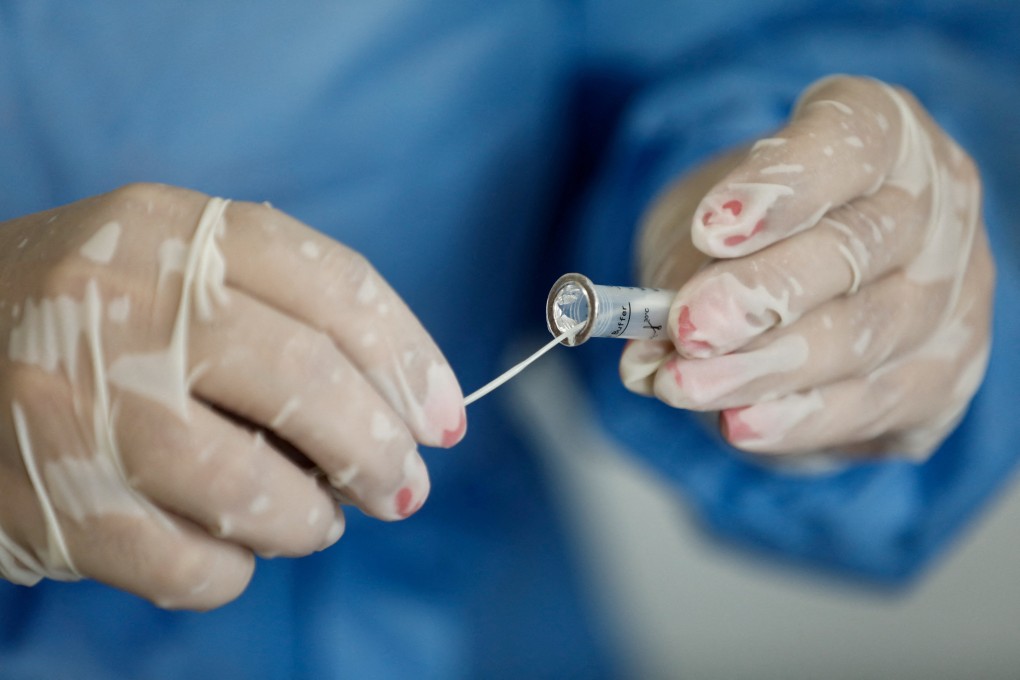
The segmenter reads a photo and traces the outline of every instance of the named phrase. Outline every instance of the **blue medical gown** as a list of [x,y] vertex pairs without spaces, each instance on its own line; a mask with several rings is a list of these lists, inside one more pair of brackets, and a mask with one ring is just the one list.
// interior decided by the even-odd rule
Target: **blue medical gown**
[[[237,199],[267,201],[363,252],[393,284],[441,345],[467,390],[495,376],[507,340],[540,327],[545,291],[560,271],[578,270],[608,284],[633,280],[631,238],[641,211],[666,182],[716,152],[765,134],[781,122],[798,92],[815,78],[835,71],[870,74],[910,87],[983,167],[988,223],[999,270],[995,341],[988,378],[964,422],[929,462],[867,464],[816,479],[784,474],[745,462],[687,414],[623,391],[616,376],[617,343],[594,341],[570,353],[608,432],[665,478],[718,536],[794,561],[888,584],[905,583],[951,541],[1011,474],[1020,427],[1013,413],[1020,320],[1019,174],[1020,12],[1004,2],[716,2],[497,0],[487,2],[360,0],[338,3],[129,3],[28,0],[0,3],[0,219],[12,218],[138,181],[161,181]],[[168,612],[95,583],[0,586],[0,678],[613,677],[613,649],[579,582],[578,557],[555,512],[555,495],[495,395],[470,408],[468,438],[455,450],[426,452],[434,489],[426,507],[409,521],[387,525],[350,512],[348,531],[337,547],[305,559],[260,561],[252,585],[238,601],[208,614]]]

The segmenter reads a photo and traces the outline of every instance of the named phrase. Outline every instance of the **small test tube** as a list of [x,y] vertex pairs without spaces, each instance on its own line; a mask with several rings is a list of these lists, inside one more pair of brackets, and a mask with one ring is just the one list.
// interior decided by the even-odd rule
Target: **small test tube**
[[667,315],[676,292],[661,289],[597,285],[581,274],[569,273],[560,277],[551,288],[547,301],[547,322],[550,332],[557,337],[581,325],[580,329],[561,340],[564,345],[577,346],[591,337],[609,337],[625,339],[667,339]]

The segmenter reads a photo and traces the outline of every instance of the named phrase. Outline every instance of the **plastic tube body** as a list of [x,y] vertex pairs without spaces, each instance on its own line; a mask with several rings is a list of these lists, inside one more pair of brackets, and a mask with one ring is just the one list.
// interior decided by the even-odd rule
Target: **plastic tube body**
[[547,301],[547,322],[550,332],[557,337],[578,324],[583,325],[579,331],[566,337],[561,343],[570,346],[579,345],[591,337],[609,337],[625,339],[665,339],[668,314],[675,292],[661,289],[597,285],[581,274],[571,273],[561,276],[551,288]]

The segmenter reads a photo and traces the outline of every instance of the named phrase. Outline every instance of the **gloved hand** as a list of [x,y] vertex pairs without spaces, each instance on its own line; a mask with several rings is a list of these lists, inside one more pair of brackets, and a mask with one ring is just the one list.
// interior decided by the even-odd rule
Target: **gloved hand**
[[362,257],[266,205],[233,203],[172,187],[137,185],[0,225],[0,517],[0,574],[16,583],[33,584],[43,577],[59,579],[94,578],[170,607],[209,608],[234,599],[245,587],[253,571],[253,555],[303,555],[335,543],[343,531],[344,517],[336,498],[384,520],[402,519],[419,509],[430,483],[416,443],[448,447],[460,440],[466,425],[460,388],[446,361],[413,315]]
[[676,407],[721,412],[720,429],[730,444],[750,452],[780,454],[835,451],[850,456],[904,455],[924,460],[957,423],[982,379],[987,362],[994,270],[981,214],[981,184],[973,162],[908,93],[867,78],[833,77],[814,84],[802,97],[788,126],[744,152],[719,159],[665,191],[647,220],[640,245],[642,275],[647,285],[679,290],[670,311],[669,343],[633,342],[625,349],[619,369],[630,390],[655,396]]

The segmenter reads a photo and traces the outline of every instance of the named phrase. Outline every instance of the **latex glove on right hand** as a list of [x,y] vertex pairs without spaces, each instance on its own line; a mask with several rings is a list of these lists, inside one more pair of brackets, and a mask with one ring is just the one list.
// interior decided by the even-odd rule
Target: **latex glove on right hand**
[[[253,571],[253,555],[303,555],[334,543],[343,532],[344,518],[336,498],[386,521],[410,516],[426,499],[430,481],[416,445],[451,446],[464,434],[465,419],[460,388],[445,359],[413,315],[361,256],[266,205],[233,203],[172,187],[139,185],[0,225],[0,576],[28,586],[45,577],[60,579],[93,578],[170,607],[211,608],[233,599],[245,588]],[[301,466],[273,444],[286,441],[308,459]]]
[[794,456],[818,452],[870,457],[891,455],[925,459],[957,424],[982,379],[988,358],[994,269],[981,216],[981,185],[973,162],[907,93],[870,79],[837,77],[813,85],[803,96],[788,126],[749,151],[721,159],[675,185],[657,202],[641,240],[643,284],[679,290],[670,313],[670,343],[636,342],[625,348],[620,375],[629,388],[682,408],[721,412],[721,430],[731,445],[752,453]]

